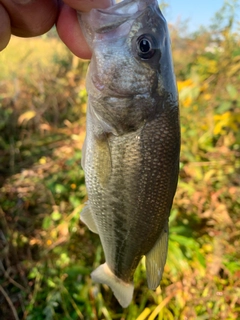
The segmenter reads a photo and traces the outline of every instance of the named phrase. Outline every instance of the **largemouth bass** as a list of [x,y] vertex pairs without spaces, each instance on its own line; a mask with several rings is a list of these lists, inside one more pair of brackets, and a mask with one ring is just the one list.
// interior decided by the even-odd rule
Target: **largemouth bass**
[[89,199],[81,214],[81,219],[91,231],[99,234],[105,256],[106,262],[90,274],[95,282],[104,283],[110,286],[122,307],[127,307],[131,301],[134,289],[133,276],[140,260],[145,254],[148,288],[155,289],[160,283],[167,255],[168,241],[168,220],[178,180],[180,140],[178,102],[178,98],[172,61],[170,40],[167,25],[156,0],[125,0],[105,10],[94,9],[89,13],[80,14],[79,20],[88,43],[93,51],[86,81],[88,96],[87,123],[86,137],[82,152],[82,165],[85,172],[86,184]]

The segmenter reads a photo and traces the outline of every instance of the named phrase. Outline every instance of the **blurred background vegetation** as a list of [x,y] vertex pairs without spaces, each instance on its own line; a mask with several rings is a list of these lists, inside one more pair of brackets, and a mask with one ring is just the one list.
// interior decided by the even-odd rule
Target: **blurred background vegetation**
[[126,309],[121,309],[109,288],[92,283],[89,274],[104,259],[98,236],[90,232],[79,220],[79,213],[86,198],[83,172],[80,165],[82,145],[85,133],[85,121],[87,96],[84,83],[87,64],[73,56],[57,38],[54,31],[42,37],[26,40],[13,38],[9,47],[0,54],[0,287],[0,318],[4,320],[18,319],[35,320],[113,319],[130,320],[178,319],[185,320],[225,320],[240,319],[240,69],[240,38],[238,30],[233,31],[234,9],[229,16],[226,3],[221,12],[217,13],[212,27],[188,36],[182,35],[181,28],[170,26],[176,75],[178,84],[181,109],[182,141],[180,179],[170,219],[170,231],[169,252],[161,287],[155,292],[147,290],[144,263],[140,263],[135,275],[135,289],[133,303]]

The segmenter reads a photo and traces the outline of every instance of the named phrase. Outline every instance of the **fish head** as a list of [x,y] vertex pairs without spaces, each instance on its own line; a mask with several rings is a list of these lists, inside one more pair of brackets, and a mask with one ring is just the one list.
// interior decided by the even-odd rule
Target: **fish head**
[[[86,83],[88,92],[95,97],[95,101],[105,100],[109,103],[110,107],[115,105],[121,98],[121,116],[123,113],[122,109],[133,109],[137,106],[138,110],[135,112],[134,125],[130,125],[135,128],[138,123],[149,117],[150,113],[156,113],[156,103],[163,97],[171,101],[176,105],[178,99],[174,72],[173,69],[171,53],[171,46],[167,23],[160,10],[158,5],[157,0],[125,0],[116,5],[104,10],[100,9],[94,9],[89,13],[84,13],[80,15],[80,22],[85,36],[92,51],[92,57]],[[158,109],[162,108],[159,104]],[[104,112],[106,111],[106,104]]]

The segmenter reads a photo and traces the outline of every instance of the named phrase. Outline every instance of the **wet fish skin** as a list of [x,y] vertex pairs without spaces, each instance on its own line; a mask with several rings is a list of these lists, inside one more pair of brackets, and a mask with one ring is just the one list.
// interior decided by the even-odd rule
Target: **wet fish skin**
[[[180,142],[178,104],[178,98],[172,62],[170,41],[166,22],[155,0],[127,0],[106,10],[93,10],[88,14],[80,14],[80,22],[93,53],[87,77],[88,104],[87,117],[87,131],[83,151],[82,165],[84,169],[89,200],[81,215],[81,220],[86,223],[90,230],[99,234],[107,262],[92,273],[93,280],[108,284],[123,307],[128,306],[132,298],[134,272],[142,256],[146,254],[146,262],[148,285],[150,289],[155,289],[160,282],[167,255],[168,231],[168,219],[177,185],[178,175]],[[150,47],[149,52],[141,52],[140,45],[145,50]]]

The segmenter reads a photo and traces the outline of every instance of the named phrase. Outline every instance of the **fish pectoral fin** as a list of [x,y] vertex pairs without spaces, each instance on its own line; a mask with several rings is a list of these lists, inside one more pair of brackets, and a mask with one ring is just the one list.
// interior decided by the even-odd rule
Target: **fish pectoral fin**
[[168,247],[168,223],[167,221],[166,225],[159,238],[156,242],[154,246],[146,255],[146,266],[147,280],[149,289],[154,290],[158,287],[162,278],[162,276],[164,268],[166,262]]
[[91,212],[90,209],[89,205],[86,205],[82,211],[81,211],[80,215],[80,219],[88,228],[90,230],[93,232],[98,234],[98,230],[94,220]]
[[[107,120],[106,117],[104,117],[101,115],[99,113],[93,106],[93,104],[91,100],[91,98],[89,95],[89,101],[88,105],[89,115],[90,120],[93,124],[95,127],[95,135],[101,137],[101,139],[104,135],[109,134],[109,133],[117,136],[118,134],[117,130],[114,126],[114,120],[112,117]],[[110,120],[111,118],[111,122]]]
[[91,273],[92,280],[98,283],[107,284],[112,290],[115,296],[119,302],[122,307],[125,308],[129,305],[132,299],[134,287],[132,283],[127,283],[115,276],[108,266],[107,263],[104,263]]

